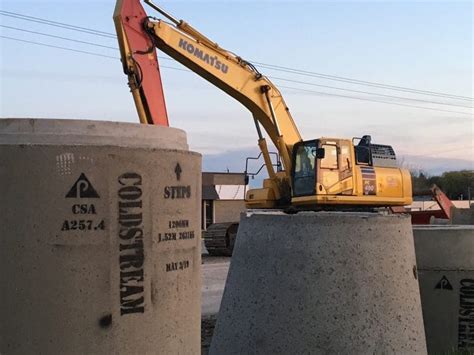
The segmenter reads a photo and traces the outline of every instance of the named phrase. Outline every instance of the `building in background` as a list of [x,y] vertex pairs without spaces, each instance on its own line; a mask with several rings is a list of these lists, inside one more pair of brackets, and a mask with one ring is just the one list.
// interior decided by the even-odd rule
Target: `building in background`
[[202,230],[206,230],[208,226],[215,223],[238,222],[240,218],[240,213],[245,210],[245,196],[246,186],[244,173],[202,172]]

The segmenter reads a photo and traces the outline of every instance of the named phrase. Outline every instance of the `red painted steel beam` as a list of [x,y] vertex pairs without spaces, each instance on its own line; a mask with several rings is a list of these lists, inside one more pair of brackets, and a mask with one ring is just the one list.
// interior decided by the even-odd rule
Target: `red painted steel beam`
[[139,92],[146,114],[151,120],[150,124],[169,126],[168,118],[163,89],[158,59],[155,46],[147,33],[143,28],[143,24],[148,16],[145,11],[139,0],[121,0],[117,5],[115,16],[118,16],[122,24],[128,46],[138,68],[138,76],[140,80]]

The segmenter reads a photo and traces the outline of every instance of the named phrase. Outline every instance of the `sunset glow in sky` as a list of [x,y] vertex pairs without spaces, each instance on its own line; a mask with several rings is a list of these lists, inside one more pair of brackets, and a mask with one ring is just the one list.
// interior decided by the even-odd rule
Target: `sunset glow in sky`
[[[336,76],[473,98],[473,6],[471,1],[369,1],[155,1],[176,17],[184,19],[220,45],[251,61]],[[349,137],[371,134],[375,143],[392,144],[399,156],[421,168],[424,161],[442,161],[460,159],[459,168],[469,168],[473,163],[473,101],[440,96],[424,95],[262,68],[263,73],[274,78],[274,82],[281,90],[304,139],[310,139],[322,136]],[[9,16],[0,16],[2,26],[0,42],[0,68],[1,72],[0,117],[26,117],[77,118],[139,122],[119,59],[118,50],[101,46],[117,47],[116,39],[88,34],[50,26]],[[172,126],[185,129],[192,149],[211,157],[221,157],[211,164],[213,169],[239,168],[244,163],[221,160],[222,156],[236,157],[238,152],[257,151],[255,129],[250,113],[236,101],[192,72],[175,70],[185,68],[173,60],[160,60],[169,117]],[[115,1],[18,1],[2,0],[1,10],[108,32],[115,33],[112,18]],[[91,52],[112,57],[102,57],[22,42],[17,39]],[[37,32],[95,43],[96,46],[43,36]],[[149,9],[150,15],[158,15]]]

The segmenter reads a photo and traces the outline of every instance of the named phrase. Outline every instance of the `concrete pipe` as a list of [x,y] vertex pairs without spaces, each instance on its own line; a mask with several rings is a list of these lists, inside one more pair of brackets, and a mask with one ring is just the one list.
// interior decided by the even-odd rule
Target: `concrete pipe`
[[419,271],[419,280],[423,313],[428,349],[429,353],[434,354],[450,353],[456,350],[460,353],[464,351],[474,351],[474,226],[470,225],[460,226],[436,226],[414,226],[415,249]]
[[64,354],[119,353],[198,353],[200,349],[200,232],[201,156],[188,150],[185,132],[173,128],[122,123],[72,120],[1,119],[0,124],[0,349],[1,354],[47,353]]
[[278,213],[251,213],[242,215],[233,257],[210,351],[211,354],[310,354],[426,353],[426,346],[417,276],[412,230],[409,217],[400,215],[385,216],[373,213],[308,212],[289,215]]

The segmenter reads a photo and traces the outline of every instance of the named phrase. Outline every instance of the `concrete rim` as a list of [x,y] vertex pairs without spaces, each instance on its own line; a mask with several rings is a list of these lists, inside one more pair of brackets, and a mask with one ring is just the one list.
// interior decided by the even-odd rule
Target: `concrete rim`
[[105,121],[66,119],[18,118],[2,118],[0,122],[0,144],[29,144],[62,145],[114,146],[125,147],[136,147],[187,150],[188,146],[185,131],[175,128],[161,126],[147,125],[136,123]]
[[249,210],[242,213],[240,217],[249,218],[257,218],[272,219],[277,216],[285,218],[291,218],[295,216],[302,218],[318,219],[322,221],[340,216],[344,216],[346,221],[355,219],[362,220],[366,220],[376,218],[383,218],[387,220],[383,222],[396,221],[400,219],[410,219],[411,217],[407,214],[390,214],[379,212],[347,212],[325,211],[311,211],[299,212],[295,214],[289,214],[282,211],[274,210]]
[[416,230],[474,230],[474,225],[438,225],[432,224],[434,225],[413,225],[413,229]]

